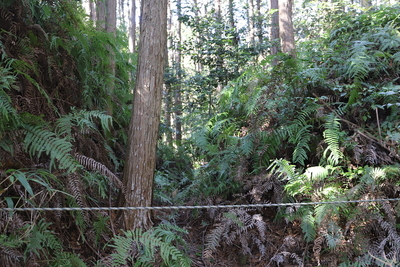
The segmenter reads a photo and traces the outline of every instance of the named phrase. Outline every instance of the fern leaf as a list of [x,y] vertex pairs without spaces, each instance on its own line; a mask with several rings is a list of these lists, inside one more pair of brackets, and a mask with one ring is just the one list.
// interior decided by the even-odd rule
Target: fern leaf
[[341,136],[340,125],[339,119],[333,114],[326,116],[327,120],[324,125],[325,129],[323,133],[324,139],[327,145],[327,147],[323,155],[328,161],[331,165],[337,165],[344,156],[341,150],[339,145]]
[[176,230],[181,233],[186,231],[169,224],[162,224],[145,232],[140,229],[136,229],[132,231],[125,232],[126,237],[117,236],[113,238],[114,244],[110,246],[115,247],[116,253],[112,254],[113,260],[113,265],[118,266],[125,265],[128,259],[131,263],[135,259],[135,266],[153,266],[154,264],[156,253],[160,255],[163,260],[165,265],[170,266],[181,266],[186,267],[190,266],[190,259],[172,243],[184,242],[182,238],[174,231]]
[[65,169],[69,172],[73,172],[78,168],[78,164],[71,154],[72,148],[72,144],[63,138],[56,137],[54,133],[48,130],[42,128],[38,126],[27,125],[25,128],[26,130],[26,135],[24,141],[25,148],[31,156],[35,156],[40,157],[42,152],[46,152],[46,154],[50,156],[50,168],[55,166],[55,161],[57,160],[61,169]]
[[[115,249],[115,253],[112,254],[112,262],[113,266],[125,266],[127,263],[127,261],[132,261],[132,255],[131,251],[133,250],[133,242],[134,242],[132,238],[133,233],[132,233],[127,232],[124,234],[128,236],[115,236],[113,239],[113,245],[110,245]],[[140,228],[134,231],[140,231],[140,235],[142,233]]]
[[118,189],[120,189],[124,196],[126,196],[126,189],[121,180],[112,172],[104,165],[91,158],[75,153],[74,157],[80,164],[89,170],[97,171],[108,178]]
[[354,44],[351,57],[348,60],[348,68],[346,74],[351,78],[356,80],[354,81],[360,82],[366,78],[371,68],[371,65],[375,63],[375,59],[368,54],[368,46],[375,44],[367,41],[356,41]]
[[252,135],[247,135],[239,139],[241,140],[239,148],[240,154],[246,156],[246,157],[250,156],[253,150],[253,145],[254,139]]
[[299,129],[294,136],[293,135],[291,139],[288,140],[290,141],[296,145],[296,146],[293,153],[293,161],[294,163],[298,163],[302,165],[304,165],[305,160],[309,159],[308,158],[307,151],[311,150],[310,149],[309,146],[309,142],[311,138],[311,136],[309,130],[312,127],[309,125],[305,125],[305,126]]
[[337,247],[338,245],[342,245],[341,244],[344,239],[344,235],[343,237],[342,229],[333,221],[329,221],[331,222],[328,225],[327,230],[323,232],[323,234],[328,245],[331,249],[333,249]]
[[315,219],[311,211],[310,213],[306,213],[302,218],[301,223],[301,227],[304,234],[305,240],[308,242],[310,242],[314,240],[316,235],[316,232]]
[[205,258],[207,258],[211,256],[211,255],[219,245],[221,240],[222,240],[222,236],[227,230],[226,224],[220,223],[222,224],[217,225],[217,227],[212,230],[206,237],[206,243],[205,248],[203,254]]
[[52,224],[44,221],[44,219],[42,219],[34,225],[31,229],[29,239],[27,245],[26,251],[31,253],[35,253],[36,255],[40,256],[43,249],[50,249],[54,251],[62,251],[62,246],[59,240],[54,233],[47,228]]

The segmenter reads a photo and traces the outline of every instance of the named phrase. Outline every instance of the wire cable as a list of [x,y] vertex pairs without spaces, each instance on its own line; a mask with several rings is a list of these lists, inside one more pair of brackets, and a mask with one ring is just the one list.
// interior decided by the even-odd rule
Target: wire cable
[[311,202],[289,203],[275,203],[253,204],[231,205],[210,205],[188,206],[166,206],[144,207],[43,207],[21,208],[16,207],[12,208],[0,208],[0,211],[108,211],[113,210],[117,211],[122,210],[172,210],[195,209],[205,209],[228,208],[253,208],[276,207],[281,207],[294,206],[296,207],[314,205],[336,205],[352,203],[360,203],[383,202],[389,202],[400,201],[400,198],[393,198],[391,199],[378,199],[356,200],[331,201],[319,202]]

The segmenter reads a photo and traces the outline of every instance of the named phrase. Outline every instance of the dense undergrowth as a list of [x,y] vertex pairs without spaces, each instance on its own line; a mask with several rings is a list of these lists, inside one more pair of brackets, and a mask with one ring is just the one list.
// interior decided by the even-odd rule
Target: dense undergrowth
[[[400,58],[399,7],[381,7],[362,12],[356,9],[321,18],[319,22],[326,32],[319,37],[320,29],[305,22],[298,26],[300,36],[306,30],[309,37],[299,40],[297,60],[278,53],[277,65],[271,66],[272,58],[267,56],[259,65],[245,69],[239,77],[230,81],[218,97],[217,112],[204,124],[195,124],[194,130],[178,149],[160,143],[158,150],[159,158],[155,180],[155,203],[162,205],[179,204],[230,204],[337,201],[397,198],[400,192],[399,175],[400,80]],[[130,81],[134,71],[134,55],[125,52],[126,42],[121,32],[117,42],[82,19],[84,12],[77,12],[69,1],[18,1],[0,4],[0,207],[78,207],[114,205],[118,192],[124,190],[118,177],[122,170],[126,133],[131,107]],[[296,265],[301,266],[394,266],[400,257],[399,206],[397,202],[383,201],[256,209],[228,209],[185,212],[155,213],[157,226],[149,231],[122,232],[114,214],[105,212],[0,212],[0,261],[9,266],[99,266],[146,265],[189,266],[191,262],[217,266],[229,252],[236,251],[241,265],[264,266]],[[108,59],[110,46],[116,57],[116,75],[110,77]],[[188,225],[195,226],[206,236],[197,243],[186,236],[195,236]],[[119,112],[106,115],[107,103],[113,103]],[[111,81],[116,85],[112,94],[104,85]],[[333,11],[320,7],[321,14]]]

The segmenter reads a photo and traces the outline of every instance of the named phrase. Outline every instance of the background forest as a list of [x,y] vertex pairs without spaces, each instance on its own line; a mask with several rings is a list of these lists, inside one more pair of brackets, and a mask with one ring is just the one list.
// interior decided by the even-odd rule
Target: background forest
[[[4,0],[0,4],[0,266],[386,266],[400,266],[400,202],[386,200],[400,197],[399,143],[400,139],[400,7],[395,1],[231,0],[197,1],[181,0],[169,1],[167,59],[165,65],[161,122],[158,128],[158,141],[152,192],[152,206],[244,205],[236,208],[153,209],[150,226],[129,228],[121,218],[121,212],[101,209],[51,210],[11,210],[15,208],[100,207],[120,207],[129,192],[123,176],[129,144],[129,125],[134,105],[137,59],[140,55],[139,13],[135,1]],[[286,206],[246,207],[247,204],[294,203]],[[300,205],[307,202],[329,202],[324,204]]]

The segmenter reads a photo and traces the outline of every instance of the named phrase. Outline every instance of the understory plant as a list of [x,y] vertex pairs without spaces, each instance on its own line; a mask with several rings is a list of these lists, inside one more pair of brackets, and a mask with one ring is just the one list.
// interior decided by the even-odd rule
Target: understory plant
[[123,236],[115,236],[112,241],[114,243],[109,246],[114,247],[115,251],[111,256],[111,266],[179,266],[190,266],[191,262],[185,251],[186,247],[186,243],[183,238],[183,234],[187,233],[187,231],[175,225],[168,223],[162,223],[145,232],[140,228],[130,231],[125,231]]

